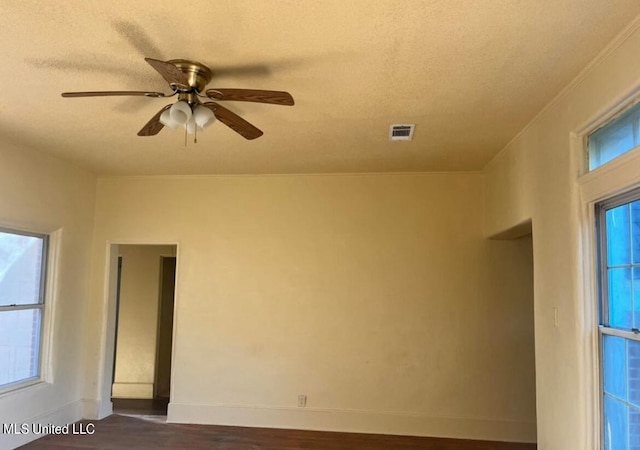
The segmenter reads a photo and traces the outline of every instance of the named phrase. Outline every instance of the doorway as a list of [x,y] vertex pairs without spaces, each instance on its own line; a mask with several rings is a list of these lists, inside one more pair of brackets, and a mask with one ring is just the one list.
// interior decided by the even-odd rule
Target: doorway
[[158,329],[155,382],[154,385],[154,398],[165,399],[169,399],[170,395],[172,338],[174,307],[175,278],[176,270],[176,257],[168,257],[162,256],[161,261],[160,290],[160,296],[158,322]]
[[117,245],[118,265],[116,285],[116,308],[114,344],[114,358],[111,391],[111,399],[114,413],[153,415],[166,415],[170,394],[175,281],[177,261],[176,255],[177,249],[175,245],[128,245]]

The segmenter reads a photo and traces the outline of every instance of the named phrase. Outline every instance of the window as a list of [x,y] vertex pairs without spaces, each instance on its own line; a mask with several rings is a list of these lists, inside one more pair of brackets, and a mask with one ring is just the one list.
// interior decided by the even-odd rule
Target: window
[[601,364],[603,427],[603,449],[608,450],[640,450],[640,335],[638,329],[640,325],[640,189],[631,193],[597,204],[597,224],[599,240],[599,310],[600,324],[599,331]]
[[39,379],[40,375],[41,343],[44,308],[44,292],[48,242],[48,236],[0,228],[0,390],[6,390]]
[[589,157],[589,170],[592,170],[610,161],[640,145],[640,102],[620,115],[615,119],[593,133],[588,137]]

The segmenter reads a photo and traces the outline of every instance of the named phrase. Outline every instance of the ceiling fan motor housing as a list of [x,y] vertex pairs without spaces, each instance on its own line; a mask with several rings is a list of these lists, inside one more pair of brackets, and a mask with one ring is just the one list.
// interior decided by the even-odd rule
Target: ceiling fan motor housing
[[168,62],[174,65],[182,72],[186,75],[188,81],[189,87],[188,89],[177,86],[175,88],[179,91],[186,92],[195,91],[199,93],[203,91],[207,85],[211,80],[213,73],[208,67],[201,63],[182,59],[169,60]]

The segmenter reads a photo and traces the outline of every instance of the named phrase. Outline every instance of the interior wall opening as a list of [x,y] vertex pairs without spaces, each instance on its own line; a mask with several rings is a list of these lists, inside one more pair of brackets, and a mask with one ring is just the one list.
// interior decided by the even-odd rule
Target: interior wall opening
[[497,290],[505,293],[504,297],[505,301],[499,305],[496,311],[496,319],[504,322],[519,331],[511,338],[511,344],[518,355],[518,365],[514,360],[513,370],[517,371],[518,377],[522,382],[519,392],[514,392],[513,402],[513,408],[523,408],[528,411],[532,418],[537,422],[536,401],[536,361],[534,307],[534,234],[531,220],[527,220],[491,237],[491,241],[503,249],[509,257],[504,264],[499,264],[495,272],[491,273],[489,278]]
[[177,249],[175,245],[142,245],[126,244],[112,247],[112,251],[117,251],[118,260],[115,287],[115,323],[113,368],[111,390],[111,399],[114,412],[165,415],[170,398],[172,345],[175,281]]

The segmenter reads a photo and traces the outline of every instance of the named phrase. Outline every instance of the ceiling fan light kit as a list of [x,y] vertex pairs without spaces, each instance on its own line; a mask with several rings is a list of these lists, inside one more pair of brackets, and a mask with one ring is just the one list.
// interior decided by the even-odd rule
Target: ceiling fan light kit
[[208,108],[204,107],[198,104],[193,110],[193,117],[196,124],[201,130],[211,125],[215,120],[215,116],[213,112]]
[[168,109],[162,112],[158,121],[163,125],[171,129],[175,129],[182,125],[185,127],[187,134],[195,134],[196,130],[200,131],[209,126],[215,121],[215,116],[212,110],[203,106],[198,104],[192,107],[187,101],[180,100]]
[[162,125],[169,127],[171,129],[176,129],[180,124],[180,123],[172,119],[171,114],[171,109],[166,109],[168,110],[164,110],[160,116],[159,121]]
[[181,100],[171,106],[169,110],[171,120],[179,124],[185,124],[191,119],[192,113],[191,106],[185,101]]
[[183,124],[186,134],[195,134],[211,125],[217,119],[248,140],[260,137],[263,132],[230,110],[215,102],[207,101],[203,103],[202,98],[219,101],[242,101],[293,106],[295,102],[289,93],[282,91],[243,89],[205,89],[214,74],[208,67],[201,63],[180,59],[166,61],[144,58],[168,83],[173,92],[170,96],[160,92],[132,91],[112,91],[70,92],[62,93],[62,97],[68,98],[104,96],[144,96],[152,98],[163,98],[178,95],[178,102],[166,105],[138,132],[138,136],[150,136],[158,134],[164,126],[174,130]]

